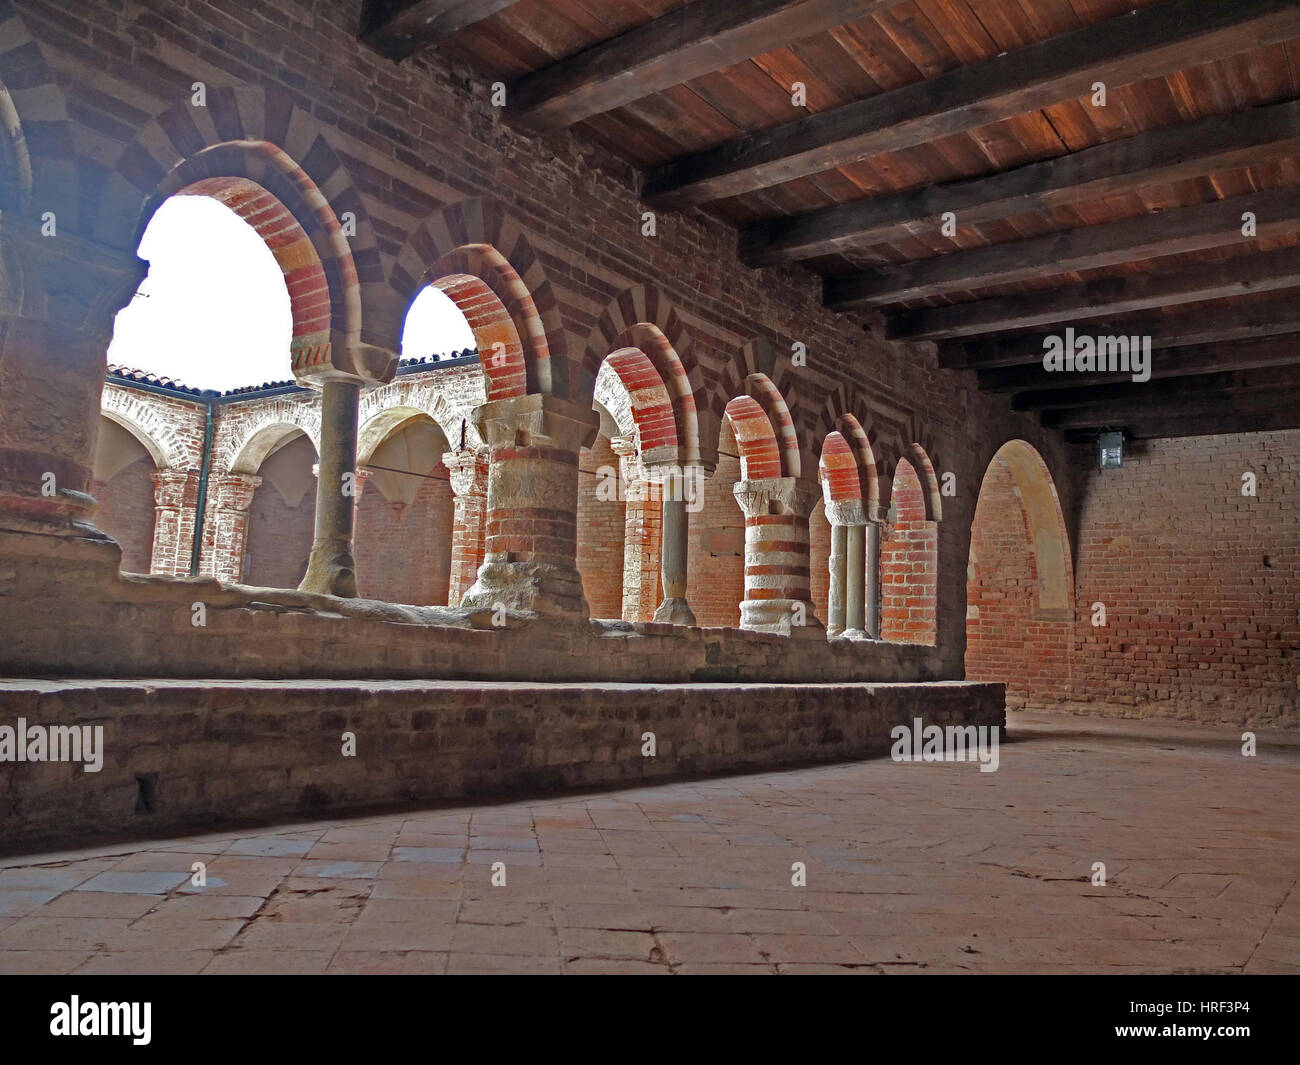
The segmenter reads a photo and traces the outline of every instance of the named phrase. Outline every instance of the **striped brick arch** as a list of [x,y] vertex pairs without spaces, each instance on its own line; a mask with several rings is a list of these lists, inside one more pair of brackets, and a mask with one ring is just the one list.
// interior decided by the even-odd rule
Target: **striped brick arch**
[[767,411],[752,397],[743,395],[734,398],[725,406],[724,415],[731,427],[739,451],[741,466],[741,477],[744,481],[780,478],[784,476],[781,451]]
[[[40,48],[27,29],[22,18],[9,3],[0,5],[0,41],[5,42],[0,58],[0,137],[4,141],[0,161],[0,210],[21,212],[31,207],[32,190],[41,189],[40,211],[53,210],[61,225],[75,230],[78,221],[76,197],[79,181],[73,133],[62,90],[58,86]],[[23,129],[25,123],[37,123],[40,135],[29,143]]]
[[[385,324],[387,291],[369,217],[347,171],[314,122],[279,92],[209,86],[205,106],[197,107],[187,98],[157,117],[120,154],[109,176],[102,201],[93,215],[92,236],[104,243],[133,252],[154,212],[171,195],[209,195],[228,205],[264,237],[285,273],[294,318],[293,361],[295,373],[304,377],[335,370],[373,381],[391,375],[394,323]],[[338,218],[347,213],[356,235],[346,237]],[[362,314],[368,302],[376,304],[373,316]]]
[[805,467],[815,469],[816,455],[803,455],[795,420],[798,413],[798,392],[790,358],[779,358],[777,350],[766,337],[757,337],[742,346],[735,359],[727,364],[709,394],[707,408],[721,416],[732,399],[744,395],[754,398],[769,416],[782,459],[782,476],[800,477]]
[[457,306],[474,335],[484,375],[487,401],[523,395],[529,391],[524,338],[530,329],[541,328],[522,282],[508,262],[491,246],[479,245],[461,248],[441,258],[428,271],[428,283],[439,289]]
[[868,520],[877,520],[880,501],[880,478],[870,433],[863,423],[870,425],[868,409],[861,393],[856,393],[851,400],[846,389],[841,384],[828,396],[821,410],[815,435],[825,440],[831,433],[837,433],[844,441],[854,459],[859,483],[859,497],[866,505]]
[[669,300],[655,285],[643,284],[624,289],[602,312],[589,336],[583,356],[579,394],[580,398],[591,394],[602,363],[610,353],[626,349],[636,349],[649,361],[668,396],[675,435],[676,456],[662,460],[688,466],[698,464],[701,458],[699,421],[697,403],[704,394],[700,370],[696,364],[685,324]]
[[827,502],[851,502],[863,499],[857,459],[845,437],[837,430],[827,435],[823,443],[819,465],[819,479],[824,486]]
[[[464,288],[447,294],[454,299],[473,290],[480,302],[469,304],[476,315],[488,304],[483,289],[487,289],[501,306],[485,317],[482,325],[501,337],[510,337],[504,324],[509,323],[519,354],[510,354],[494,379],[489,364],[490,346],[478,345],[488,382],[488,399],[539,392],[569,397],[569,371],[558,301],[542,265],[525,234],[495,201],[477,198],[436,210],[416,227],[400,251],[389,278],[390,290],[402,306],[408,306],[423,286],[455,273],[479,280],[481,288],[462,281]],[[517,380],[522,359],[523,380]]]
[[675,464],[678,457],[678,433],[673,409],[667,388],[656,367],[640,348],[624,348],[610,353],[607,362],[628,393],[631,416],[635,426],[637,449],[643,464],[649,466]]

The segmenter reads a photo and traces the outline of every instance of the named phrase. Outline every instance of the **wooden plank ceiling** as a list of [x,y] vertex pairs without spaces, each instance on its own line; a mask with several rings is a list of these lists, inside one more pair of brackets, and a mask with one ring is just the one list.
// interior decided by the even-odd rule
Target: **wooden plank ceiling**
[[[1300,0],[391,0],[366,0],[360,37],[394,60],[431,47],[508,85],[507,114],[538,135],[572,127],[644,170],[643,196],[652,206],[704,208],[738,226],[743,260],[755,267],[799,263],[825,278],[825,300],[832,309],[879,308],[894,339],[937,341],[942,367],[975,369],[981,385],[1077,438],[1120,427],[1135,437],[1300,427],[1300,319],[1292,290],[1300,287]],[[1152,337],[1151,379],[1137,383],[1124,374],[1046,372],[1042,365],[1045,336],[1075,334]],[[806,107],[791,103],[796,82],[806,85]],[[1093,102],[1096,83],[1105,85],[1105,106]],[[1256,222],[1253,236],[1242,232],[1246,213]]]

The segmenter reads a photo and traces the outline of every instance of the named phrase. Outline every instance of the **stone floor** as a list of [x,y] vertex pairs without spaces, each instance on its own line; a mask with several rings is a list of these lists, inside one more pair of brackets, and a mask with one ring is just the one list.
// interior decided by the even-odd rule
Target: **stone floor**
[[[1242,757],[1240,730],[1015,713],[998,772],[981,774],[975,764],[876,761],[666,785],[631,791],[297,825],[0,860],[0,971],[15,973],[447,972],[630,973],[755,972],[1300,972],[1300,818],[1300,735],[1261,733],[1258,757]],[[807,886],[791,886],[794,862],[806,863]],[[206,863],[206,888],[190,883],[194,862]],[[1106,886],[1092,884],[1093,863],[1106,864]],[[497,862],[504,863],[506,886],[490,883]]]

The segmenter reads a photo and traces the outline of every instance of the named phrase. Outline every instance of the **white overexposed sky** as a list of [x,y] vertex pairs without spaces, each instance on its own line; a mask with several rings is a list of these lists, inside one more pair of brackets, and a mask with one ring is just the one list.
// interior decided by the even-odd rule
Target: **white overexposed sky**
[[[205,196],[176,196],[166,201],[155,214],[143,236],[138,253],[151,267],[135,298],[117,316],[108,362],[172,378],[193,387],[221,390],[293,378],[288,354],[292,330],[288,293],[278,263],[256,232],[224,204]],[[410,306],[402,335],[402,357],[415,357],[475,346],[473,335],[455,304],[438,289],[424,287]]]

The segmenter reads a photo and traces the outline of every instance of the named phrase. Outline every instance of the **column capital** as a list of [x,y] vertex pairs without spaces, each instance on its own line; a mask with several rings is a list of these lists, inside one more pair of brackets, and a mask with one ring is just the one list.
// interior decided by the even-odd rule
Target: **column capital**
[[853,526],[864,525],[868,523],[867,508],[861,499],[852,499],[850,500],[826,501],[824,509],[825,517],[831,526]]
[[519,448],[547,448],[575,453],[594,442],[599,429],[599,417],[595,411],[579,403],[545,394],[536,393],[487,401],[473,412],[473,422],[482,439],[493,449]]
[[761,516],[794,512],[796,479],[792,477],[739,480],[733,486],[733,493],[746,518],[751,519]]
[[263,480],[259,475],[229,472],[211,474],[209,483],[213,494],[214,506],[221,510],[246,511],[251,505],[254,493]]
[[454,496],[458,499],[469,497],[486,498],[489,468],[489,457],[485,450],[468,450],[444,453],[442,460],[449,473],[449,480]]
[[169,468],[160,468],[153,472],[152,477],[155,488],[155,504],[159,507],[179,508],[184,505],[186,491],[197,479],[197,471],[185,469]]

